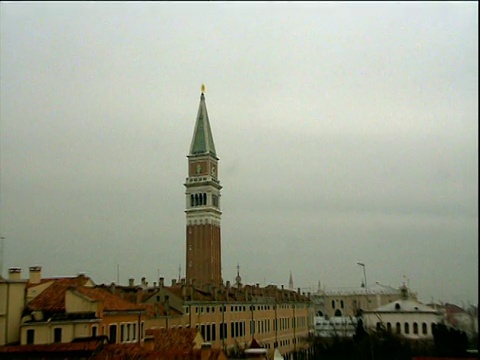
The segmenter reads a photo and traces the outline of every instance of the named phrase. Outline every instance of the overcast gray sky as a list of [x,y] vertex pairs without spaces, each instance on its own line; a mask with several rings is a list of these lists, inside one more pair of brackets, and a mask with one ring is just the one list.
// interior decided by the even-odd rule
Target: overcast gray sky
[[296,287],[316,289],[319,280],[326,288],[359,286],[364,275],[358,261],[366,263],[367,282],[401,286],[405,275],[421,300],[478,303],[478,3],[296,3],[177,3],[173,2],[127,3],[31,3],[1,2],[1,216],[0,233],[4,238],[4,277],[9,267],[42,265],[45,276],[87,274],[97,283],[116,281],[119,263],[121,284],[144,275],[151,284],[161,275],[169,281],[185,269],[185,179],[187,175],[187,158],[199,102],[201,83],[207,86],[206,101],[217,152],[222,193],[222,255],[224,280],[233,280],[239,262],[244,283],[287,284],[291,270]]

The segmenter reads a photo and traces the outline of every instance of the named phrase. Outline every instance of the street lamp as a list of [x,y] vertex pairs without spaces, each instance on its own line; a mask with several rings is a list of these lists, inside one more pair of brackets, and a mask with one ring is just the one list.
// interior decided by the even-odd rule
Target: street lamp
[[367,290],[367,280],[366,275],[365,264],[360,262],[357,262],[358,265],[363,267],[364,279],[365,287]]

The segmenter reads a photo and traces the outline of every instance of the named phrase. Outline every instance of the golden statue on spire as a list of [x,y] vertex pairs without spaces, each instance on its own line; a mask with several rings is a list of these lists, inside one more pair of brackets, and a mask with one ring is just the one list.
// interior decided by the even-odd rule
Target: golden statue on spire
[[204,93],[206,92],[206,88],[205,84],[202,84],[201,88],[201,92]]

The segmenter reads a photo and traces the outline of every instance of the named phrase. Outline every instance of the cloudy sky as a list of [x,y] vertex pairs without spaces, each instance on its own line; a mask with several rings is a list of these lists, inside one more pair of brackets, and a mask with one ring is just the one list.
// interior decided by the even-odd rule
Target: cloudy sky
[[116,281],[119,272],[121,284],[145,276],[151,284],[163,275],[168,281],[185,273],[185,179],[187,175],[187,157],[199,102],[201,83],[207,86],[206,101],[217,152],[222,193],[222,255],[224,280],[233,280],[238,262],[244,283],[287,284],[291,270],[296,287],[316,289],[318,281],[327,288],[360,286],[364,274],[357,262],[366,264],[367,282],[399,286],[405,279],[423,301],[478,303],[478,3],[200,3],[98,3],[31,3],[1,2],[1,149],[0,234],[4,237],[3,276],[9,267],[42,265],[44,276],[73,275],[84,271],[98,283]]

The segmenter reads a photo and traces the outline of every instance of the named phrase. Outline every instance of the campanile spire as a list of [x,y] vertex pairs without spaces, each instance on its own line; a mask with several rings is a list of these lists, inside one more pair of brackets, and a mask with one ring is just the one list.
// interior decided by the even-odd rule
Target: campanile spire
[[188,176],[185,183],[186,193],[186,281],[194,281],[199,284],[210,283],[222,283],[221,266],[221,239],[220,222],[221,218],[220,203],[220,193],[221,187],[218,177],[218,159],[215,148],[205,101],[205,86],[203,85],[194,131],[188,157]]

